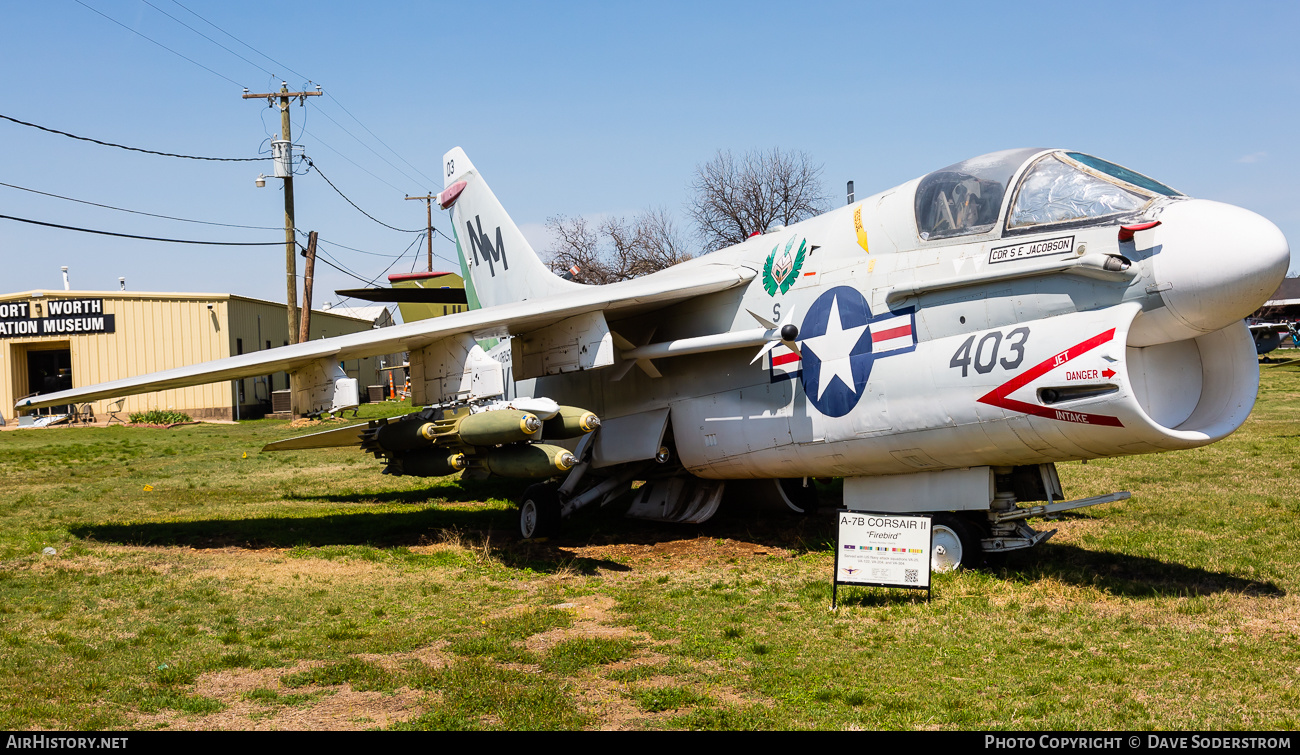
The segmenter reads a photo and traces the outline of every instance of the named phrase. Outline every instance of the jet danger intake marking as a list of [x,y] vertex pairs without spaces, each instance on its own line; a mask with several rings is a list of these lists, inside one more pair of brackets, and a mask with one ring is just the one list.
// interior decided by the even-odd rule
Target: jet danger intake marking
[[1124,427],[1118,417],[1066,410],[1033,404],[1009,398],[1009,395],[1051,370],[1113,339],[1116,330],[1112,328],[1065,350],[1032,367],[979,398],[979,402],[1005,409],[1064,422],[1117,427]]
[[800,328],[803,337],[799,342],[802,366],[799,374],[808,401],[825,416],[842,417],[851,411],[862,397],[875,359],[913,351],[915,347],[915,309],[909,308],[873,317],[867,302],[860,292],[850,286],[839,286],[825,292],[811,305]]

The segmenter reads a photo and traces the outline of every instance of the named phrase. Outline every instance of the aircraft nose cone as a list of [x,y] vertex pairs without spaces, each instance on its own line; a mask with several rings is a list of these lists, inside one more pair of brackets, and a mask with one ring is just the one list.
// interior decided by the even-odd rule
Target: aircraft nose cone
[[1249,315],[1265,302],[1281,283],[1291,262],[1287,240],[1278,227],[1258,214],[1242,208],[1208,200],[1195,199],[1175,202],[1164,210],[1155,240],[1158,250],[1152,257],[1155,277],[1165,303],[1175,317],[1194,330],[1206,333],[1217,331]]

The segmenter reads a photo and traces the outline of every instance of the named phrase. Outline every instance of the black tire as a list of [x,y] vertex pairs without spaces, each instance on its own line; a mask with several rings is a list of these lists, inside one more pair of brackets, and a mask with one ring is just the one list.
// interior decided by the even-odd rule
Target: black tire
[[558,532],[560,523],[560,504],[556,485],[548,483],[538,483],[526,489],[519,502],[519,528],[521,536],[524,540],[549,537]]
[[803,486],[804,478],[783,478],[776,481],[784,498],[791,509],[806,516],[814,514],[818,507],[818,493],[811,479],[808,480],[808,487]]
[[932,550],[931,565],[932,571],[941,573],[958,569],[971,569],[983,563],[983,553],[979,537],[971,524],[956,514],[941,511],[933,516]]

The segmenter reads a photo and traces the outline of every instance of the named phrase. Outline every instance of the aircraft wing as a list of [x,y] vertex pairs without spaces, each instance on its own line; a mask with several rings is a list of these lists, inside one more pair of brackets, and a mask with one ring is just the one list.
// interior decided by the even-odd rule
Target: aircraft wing
[[522,334],[583,313],[601,311],[610,314],[625,310],[654,308],[743,285],[756,275],[756,270],[736,264],[701,262],[696,264],[689,263],[637,279],[601,286],[576,286],[562,294],[530,299],[389,327],[291,345],[23,399],[16,408],[35,408],[113,398],[292,370],[325,358],[344,360],[420,349],[444,338],[460,334]]
[[1289,332],[1291,326],[1286,323],[1252,323],[1247,325],[1252,334],[1263,332],[1271,332],[1284,333]]

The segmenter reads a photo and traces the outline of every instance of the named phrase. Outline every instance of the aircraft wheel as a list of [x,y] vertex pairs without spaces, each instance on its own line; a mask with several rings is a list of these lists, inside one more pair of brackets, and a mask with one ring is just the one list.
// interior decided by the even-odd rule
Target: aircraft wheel
[[932,520],[932,570],[939,573],[951,571],[961,568],[971,568],[982,562],[982,551],[979,539],[969,523],[950,513],[936,513]]
[[808,487],[803,486],[803,478],[784,478],[776,481],[783,495],[791,508],[806,516],[815,513],[818,506],[818,492],[810,478]]
[[560,502],[554,485],[543,483],[533,485],[526,489],[519,503],[519,519],[520,533],[523,539],[530,539],[548,537],[558,531],[560,522]]

